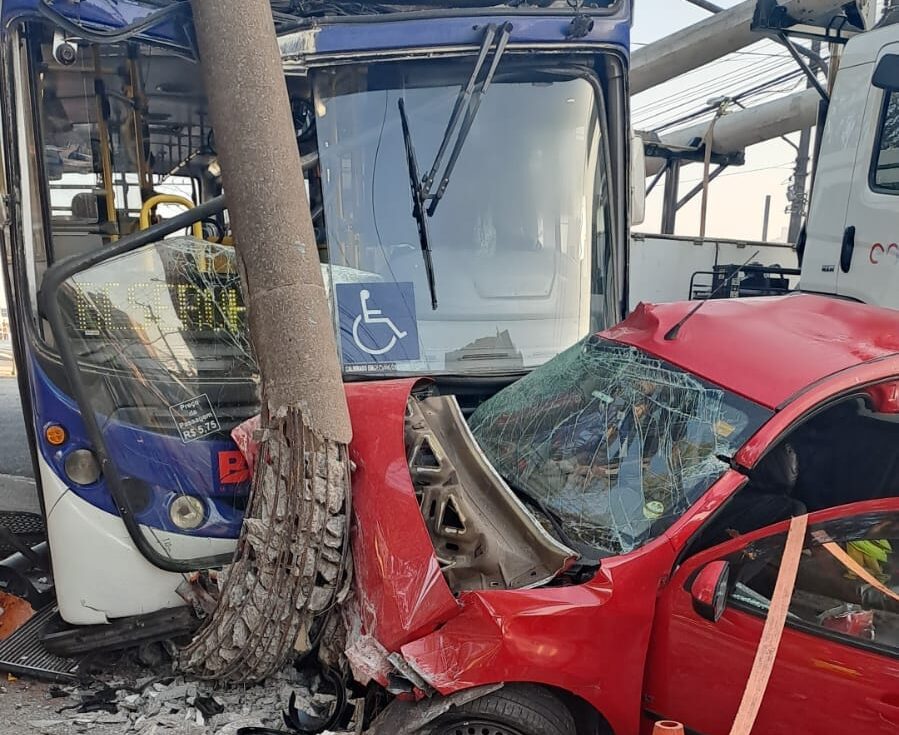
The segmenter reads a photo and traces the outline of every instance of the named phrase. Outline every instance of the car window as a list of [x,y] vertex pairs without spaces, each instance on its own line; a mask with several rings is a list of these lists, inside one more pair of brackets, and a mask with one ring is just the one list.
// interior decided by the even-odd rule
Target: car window
[[730,538],[752,532],[795,516],[864,501],[899,496],[899,414],[878,412],[871,395],[848,396],[800,424],[775,445],[748,475],[748,480],[704,527],[690,554],[721,544]]
[[874,165],[871,174],[871,185],[876,189],[895,194],[899,192],[899,92],[887,92],[882,114],[874,158]]
[[[899,653],[899,511],[854,516],[811,527],[801,558],[796,584],[790,606],[787,624],[816,634],[834,637],[847,642]],[[729,595],[729,604],[764,616],[768,611],[787,534],[778,534],[746,547],[730,558],[733,583]]]

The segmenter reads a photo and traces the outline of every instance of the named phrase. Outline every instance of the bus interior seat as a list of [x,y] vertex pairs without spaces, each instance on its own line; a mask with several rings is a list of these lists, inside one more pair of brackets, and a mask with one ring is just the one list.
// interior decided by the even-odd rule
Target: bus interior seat
[[98,194],[91,192],[80,192],[71,199],[71,216],[54,216],[52,220],[52,230],[54,260],[58,260],[74,255],[89,252],[103,246],[103,239],[100,229],[98,202]]

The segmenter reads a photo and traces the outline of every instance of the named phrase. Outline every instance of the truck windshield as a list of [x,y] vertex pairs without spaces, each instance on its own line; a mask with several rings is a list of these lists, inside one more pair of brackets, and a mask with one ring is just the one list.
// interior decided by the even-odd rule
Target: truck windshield
[[377,65],[322,72],[316,78],[316,112],[329,262],[367,275],[348,284],[335,277],[332,295],[344,366],[347,372],[467,373],[512,372],[541,365],[603,322],[604,307],[591,297],[606,268],[609,222],[602,96],[587,72],[546,71],[512,60],[507,53],[481,104],[439,208],[428,221],[438,304],[434,310],[410,193],[409,172],[398,103],[402,99],[422,176],[431,168],[462,84],[471,72],[472,60]]
[[514,489],[552,515],[570,539],[603,555],[626,553],[657,537],[690,507],[728,467],[721,457],[730,457],[771,416],[770,411],[635,348],[592,336],[484,403],[471,418],[472,431],[489,459]]

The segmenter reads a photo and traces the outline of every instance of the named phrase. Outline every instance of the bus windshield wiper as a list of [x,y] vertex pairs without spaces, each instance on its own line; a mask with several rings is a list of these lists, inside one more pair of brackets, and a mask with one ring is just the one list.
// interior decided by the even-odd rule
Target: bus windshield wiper
[[438,305],[437,301],[435,277],[427,221],[424,210],[424,195],[416,157],[404,104],[404,100],[400,98],[397,103],[401,120],[402,132],[409,173],[409,178],[413,204],[413,215],[417,223],[420,245],[424,261],[431,300],[432,310],[436,310]]
[[[512,29],[512,24],[507,22],[500,27],[494,55],[485,77],[480,86],[476,89],[478,77],[497,36],[497,27],[494,23],[487,26],[475,66],[465,86],[460,90],[433,164],[429,172],[422,182],[423,198],[430,201],[427,212],[428,216],[433,216],[439,203],[445,192],[458,159],[478,112],[482,100],[494,77],[500,61],[506,49]],[[447,148],[461,117],[463,121],[442,177],[436,191],[431,190],[442,163]]]
[[[438,307],[434,270],[427,218],[433,216],[440,201],[444,194],[463,146],[474,122],[482,99],[495,75],[499,63],[505,51],[512,29],[512,23],[504,23],[499,30],[495,23],[487,26],[475,66],[467,82],[459,92],[433,164],[429,172],[423,179],[420,175],[403,97],[398,100],[398,105],[407,160],[413,204],[413,215],[417,224],[421,249],[424,261],[433,311]],[[430,192],[460,119],[461,127],[436,192]],[[496,39],[496,50],[483,82],[478,87],[477,80]],[[425,211],[426,201],[430,203]]]

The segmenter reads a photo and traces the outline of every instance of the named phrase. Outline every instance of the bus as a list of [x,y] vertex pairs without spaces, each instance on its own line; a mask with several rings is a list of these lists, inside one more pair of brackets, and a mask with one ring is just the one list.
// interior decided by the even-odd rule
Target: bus
[[[231,432],[259,411],[258,382],[218,157],[186,3],[135,0],[50,3],[39,0],[2,2],[2,253],[18,376],[46,527],[58,612],[55,651],[128,644],[196,624],[179,587],[192,572],[227,564],[234,550],[250,488],[250,470]],[[485,0],[454,4],[410,0],[379,6],[333,0],[305,4],[302,16],[288,3],[272,2],[303,169],[296,178],[296,196],[308,197],[346,383],[427,375],[438,393],[455,395],[465,412],[588,334],[619,321],[627,305],[626,254],[631,202],[642,194],[642,174],[632,188],[627,79],[631,5],[627,0],[506,4]],[[431,191],[427,248],[420,239],[410,193],[418,186]],[[407,153],[415,149],[422,179],[410,175]]]

